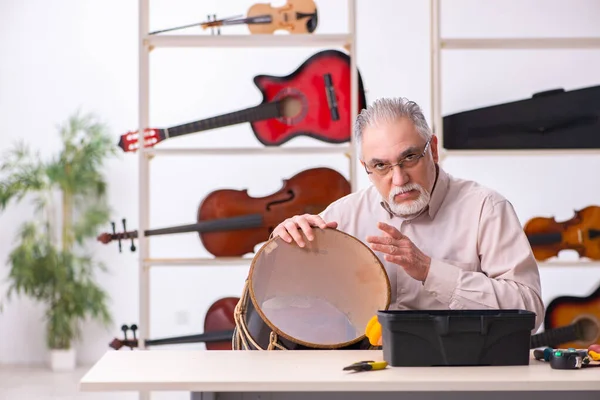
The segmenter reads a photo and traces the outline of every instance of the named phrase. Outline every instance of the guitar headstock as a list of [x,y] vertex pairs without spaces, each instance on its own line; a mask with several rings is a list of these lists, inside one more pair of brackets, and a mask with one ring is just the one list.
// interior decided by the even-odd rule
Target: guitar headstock
[[[135,152],[139,148],[138,139],[139,135],[139,131],[129,131],[121,136],[118,145],[125,152]],[[145,147],[152,147],[156,144],[162,141],[165,137],[162,129],[152,128],[146,128],[144,131],[144,135],[142,139]]]
[[[124,334],[124,339],[114,338],[109,345],[109,346],[115,350],[119,350],[123,347],[128,347],[132,350],[138,347],[138,341],[136,335],[137,325],[134,324],[129,327],[126,325],[122,325],[121,329]],[[133,335],[133,339],[127,339],[127,331],[132,329]]]
[[119,248],[119,252],[122,252],[121,240],[126,239],[131,239],[131,243],[130,250],[135,252],[136,248],[133,239],[138,237],[138,231],[126,231],[126,220],[122,219],[123,228],[123,232],[116,233],[115,228],[115,223],[111,221],[112,229],[112,233],[101,233],[97,238],[98,241],[104,244],[108,244],[114,240],[118,241]]

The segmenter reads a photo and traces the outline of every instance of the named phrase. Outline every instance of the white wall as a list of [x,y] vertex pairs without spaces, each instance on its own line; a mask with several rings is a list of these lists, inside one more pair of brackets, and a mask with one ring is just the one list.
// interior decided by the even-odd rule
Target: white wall
[[[76,108],[97,113],[108,123],[114,138],[137,126],[137,1],[31,1],[5,0],[0,3],[0,117],[3,124],[0,152],[5,150],[18,138],[24,138],[48,157],[59,147],[56,125],[64,121]],[[319,48],[299,49],[160,49],[152,53],[151,124],[158,126],[175,125],[259,104],[260,97],[251,80],[257,74],[286,75]],[[566,51],[453,51],[443,55],[443,113],[525,98],[538,91],[559,87],[568,89],[600,84],[600,52],[596,50]],[[151,164],[151,224],[153,228],[193,223],[200,200],[218,188],[248,188],[251,195],[262,196],[279,189],[282,180],[304,169],[321,165],[335,168],[347,176],[347,163],[342,156],[265,157],[157,157]],[[406,96],[419,102],[429,116],[430,108],[429,65],[429,2],[421,0],[359,0],[358,5],[358,62],[369,100],[384,96]],[[477,180],[504,193],[514,204],[523,223],[535,215],[570,218],[573,209],[598,203],[600,191],[593,178],[600,165],[599,156],[523,157],[457,157],[448,159],[445,166],[452,174]],[[600,3],[592,0],[468,1],[443,1],[443,36],[567,36],[600,35],[597,19]],[[244,266],[220,267],[158,267],[151,272],[151,332],[153,337],[201,333],[206,308],[219,297],[239,296],[247,270]],[[103,354],[122,323],[138,323],[137,253],[118,253],[116,245],[92,244],[95,254],[109,266],[110,274],[98,277],[110,294],[115,325],[109,332],[91,323],[78,347],[80,363],[93,363]],[[10,303],[0,318],[0,363],[39,363],[46,357],[41,307],[24,298]],[[196,22],[215,12],[220,16],[243,14],[252,1],[151,1],[151,30]],[[138,228],[137,155],[123,153],[106,167],[114,219],[127,218],[129,230]],[[585,295],[598,284],[598,268],[572,266],[541,270],[545,302],[561,294]],[[210,146],[239,146],[260,147],[246,124],[189,136],[163,143],[161,147]],[[152,238],[152,255],[159,257],[207,257],[195,233]],[[30,206],[22,205],[0,215],[0,276],[3,280],[9,268],[4,265],[19,224],[29,216]],[[320,0],[320,34],[346,30],[346,1]],[[325,145],[302,137],[287,145]],[[227,32],[244,33],[244,27],[229,27]],[[369,181],[361,174],[358,182],[363,188]],[[198,33],[194,28],[181,33]],[[249,174],[251,165],[258,172]]]

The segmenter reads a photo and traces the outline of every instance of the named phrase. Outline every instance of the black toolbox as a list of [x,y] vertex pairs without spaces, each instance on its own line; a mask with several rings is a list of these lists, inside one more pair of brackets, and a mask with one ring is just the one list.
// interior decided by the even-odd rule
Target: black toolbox
[[382,327],[383,350],[384,360],[391,366],[458,366],[525,365],[529,364],[531,331],[534,330],[536,314],[525,310],[384,310],[378,311],[378,319]]

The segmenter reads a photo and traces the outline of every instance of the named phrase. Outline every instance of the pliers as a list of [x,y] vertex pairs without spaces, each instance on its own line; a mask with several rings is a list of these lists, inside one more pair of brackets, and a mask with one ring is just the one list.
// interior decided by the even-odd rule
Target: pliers
[[363,361],[357,362],[343,368],[343,370],[365,371],[378,370],[384,369],[387,367],[388,363],[384,361],[378,361],[378,362],[371,360]]

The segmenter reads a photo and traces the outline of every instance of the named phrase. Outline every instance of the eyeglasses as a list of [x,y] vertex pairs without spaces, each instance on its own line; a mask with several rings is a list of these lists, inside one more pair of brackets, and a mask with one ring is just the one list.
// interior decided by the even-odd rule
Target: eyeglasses
[[430,144],[431,138],[426,142],[423,152],[419,155],[415,154],[411,154],[407,156],[398,163],[397,164],[381,163],[377,163],[371,167],[373,171],[368,170],[365,163],[364,167],[367,174],[375,173],[376,175],[383,176],[387,175],[395,166],[399,166],[401,168],[410,168],[416,166],[420,159],[424,157]]

